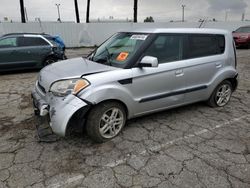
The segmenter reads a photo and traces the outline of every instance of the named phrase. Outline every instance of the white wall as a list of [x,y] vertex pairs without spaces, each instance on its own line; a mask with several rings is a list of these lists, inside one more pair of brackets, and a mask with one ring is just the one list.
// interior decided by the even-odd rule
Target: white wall
[[[36,23],[24,23],[26,24],[18,23],[0,23],[0,35],[3,34],[17,32],[43,32],[54,35],[59,35],[63,38],[65,42],[67,47],[71,47],[92,46],[101,44],[102,42],[114,33],[120,31],[127,31],[139,28],[182,28],[199,27],[200,23],[196,22],[177,22],[169,23],[171,22],[159,23],[88,23],[90,24],[83,23],[79,24],[73,23]],[[203,27],[208,28],[213,28],[226,29],[232,31],[243,25],[250,25],[250,21],[245,21],[243,22],[208,22],[203,25]]]

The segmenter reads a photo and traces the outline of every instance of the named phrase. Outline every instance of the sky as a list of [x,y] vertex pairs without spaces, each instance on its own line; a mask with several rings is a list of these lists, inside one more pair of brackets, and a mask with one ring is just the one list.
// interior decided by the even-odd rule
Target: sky
[[[148,16],[152,16],[156,22],[180,21],[182,17],[182,10],[181,5],[186,5],[185,10],[185,20],[190,21],[197,21],[200,19],[214,19],[224,21],[226,16],[228,21],[240,21],[243,13],[245,13],[245,19],[250,20],[250,0],[138,0],[138,21],[141,22]],[[74,0],[23,0],[27,11],[29,21],[33,21],[39,17],[43,21],[56,21],[58,17],[55,3],[60,4],[61,20],[64,21],[75,21]],[[90,20],[103,19],[107,19],[112,16],[116,19],[133,19],[133,0],[91,0]],[[20,11],[19,0],[1,0],[0,13],[0,21],[3,21],[4,17],[6,17],[10,20],[16,21],[20,21]],[[78,0],[78,4],[80,13],[80,18],[81,22],[85,22],[87,0]]]

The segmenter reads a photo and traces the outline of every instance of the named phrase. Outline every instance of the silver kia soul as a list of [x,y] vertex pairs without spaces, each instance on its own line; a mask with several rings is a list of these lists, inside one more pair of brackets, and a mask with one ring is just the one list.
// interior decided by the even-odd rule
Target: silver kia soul
[[32,94],[35,112],[40,118],[46,118],[53,132],[61,136],[65,136],[73,126],[84,127],[90,137],[97,142],[104,142],[113,138],[119,134],[128,119],[200,101],[206,101],[211,107],[223,107],[228,103],[233,92],[237,86],[236,54],[232,35],[229,31],[209,29],[152,29],[130,32],[119,32],[111,37],[86,58],[79,58],[71,59],[52,64],[41,70]]

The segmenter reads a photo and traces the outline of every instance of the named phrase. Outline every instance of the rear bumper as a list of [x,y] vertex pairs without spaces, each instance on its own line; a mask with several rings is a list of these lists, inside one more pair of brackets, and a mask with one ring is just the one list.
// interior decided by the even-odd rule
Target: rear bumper
[[48,121],[48,123],[54,133],[60,136],[64,136],[66,135],[67,127],[72,116],[79,110],[83,108],[89,108],[88,104],[77,97],[73,95],[69,95],[66,97],[57,97],[52,95],[48,97],[51,100],[48,102],[44,99],[34,90],[32,93],[32,97],[34,106],[34,111],[36,116],[40,118],[45,118],[43,117],[49,116]]
[[246,40],[235,40],[235,43],[236,47],[241,47],[248,46],[250,42],[250,41]]

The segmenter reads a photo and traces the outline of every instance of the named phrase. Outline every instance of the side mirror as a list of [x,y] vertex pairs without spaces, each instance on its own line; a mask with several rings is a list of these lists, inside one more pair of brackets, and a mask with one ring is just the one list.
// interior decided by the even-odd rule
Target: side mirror
[[158,58],[151,56],[146,56],[144,57],[143,57],[139,64],[139,67],[158,67]]

